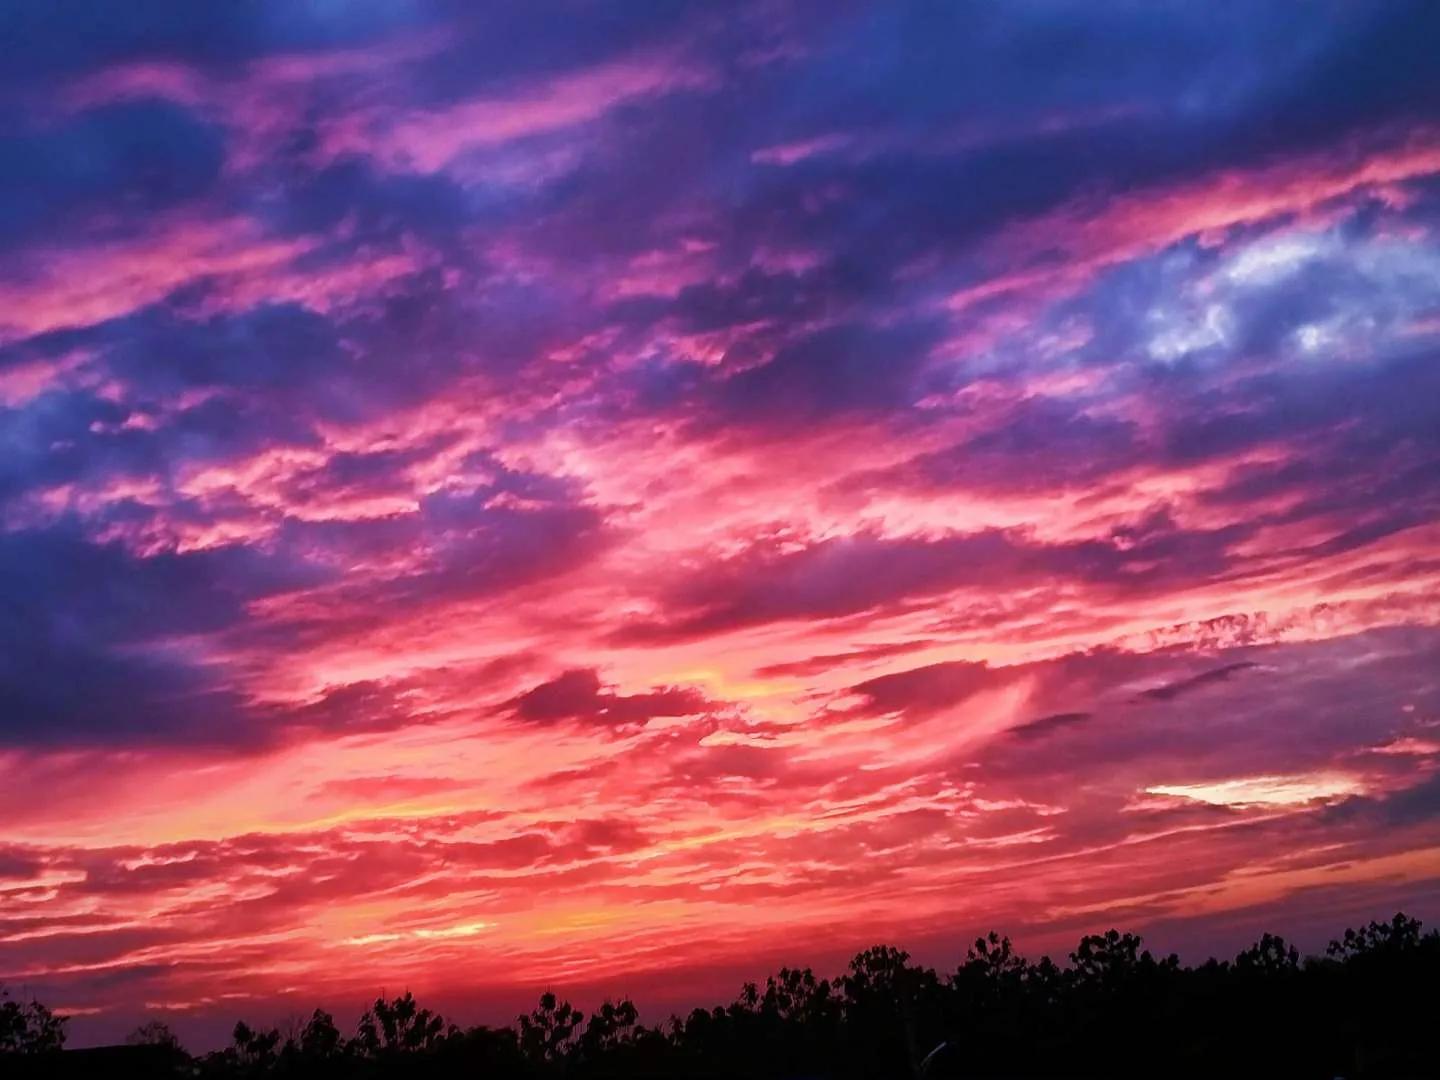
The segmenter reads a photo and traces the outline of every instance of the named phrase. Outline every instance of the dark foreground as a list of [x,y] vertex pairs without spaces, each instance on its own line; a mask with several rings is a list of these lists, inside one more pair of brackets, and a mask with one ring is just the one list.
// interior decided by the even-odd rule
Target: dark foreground
[[458,1028],[406,996],[377,1000],[348,1036],[320,1009],[293,1033],[238,1024],[229,1048],[192,1058],[159,1022],[137,1030],[126,1046],[64,1051],[64,1022],[39,1003],[0,999],[0,1076],[7,1080],[84,1077],[313,1078],[527,1078],[728,1077],[847,1078],[1088,1076],[1440,1077],[1440,934],[1401,914],[1344,934],[1320,957],[1302,958],[1281,939],[1268,934],[1234,959],[1184,968],[1175,957],[1154,957],[1134,935],[1111,932],[1082,939],[1064,966],[1021,958],[998,934],[977,941],[957,968],[946,973],[910,964],[906,953],[883,946],[864,951],[835,979],[819,979],[809,970],[783,969],[760,986],[748,983],[733,1002],[647,1028],[630,1001],[606,1002],[589,1018],[548,993],[515,1026]]

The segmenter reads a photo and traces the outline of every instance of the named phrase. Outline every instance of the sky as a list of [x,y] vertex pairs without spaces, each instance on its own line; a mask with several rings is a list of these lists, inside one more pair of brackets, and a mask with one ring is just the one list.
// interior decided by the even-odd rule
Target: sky
[[1395,912],[1440,918],[1440,62],[1440,8],[1428,3],[426,3],[95,4],[56,0],[0,6],[0,981],[70,1013],[80,1043],[159,1017],[195,1036],[332,1003],[346,1019],[382,987],[449,1004],[461,1019],[505,1019],[549,985],[587,1005],[622,992],[653,1008],[714,1003],[779,963],[831,965],[880,940],[947,967],[990,927],[1060,957],[1081,933],[1118,925],[1200,958],[1278,930],[1313,948],[1344,926]]

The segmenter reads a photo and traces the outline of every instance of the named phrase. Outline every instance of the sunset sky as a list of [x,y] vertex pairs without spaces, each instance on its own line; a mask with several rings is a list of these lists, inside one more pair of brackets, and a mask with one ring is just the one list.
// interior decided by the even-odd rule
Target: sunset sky
[[408,987],[471,1020],[504,1020],[549,984],[586,1006],[623,991],[654,1010],[717,1002],[781,962],[831,966],[881,940],[948,967],[991,926],[1059,957],[1080,933],[1119,924],[1194,958],[1235,949],[1270,928],[1313,948],[1346,924],[1394,913],[1440,918],[1440,6],[1431,4],[881,3],[51,3],[0,7],[0,982],[72,1014],[75,1042],[109,1038],[156,1016],[196,1035],[328,1004],[347,1022],[368,996]]

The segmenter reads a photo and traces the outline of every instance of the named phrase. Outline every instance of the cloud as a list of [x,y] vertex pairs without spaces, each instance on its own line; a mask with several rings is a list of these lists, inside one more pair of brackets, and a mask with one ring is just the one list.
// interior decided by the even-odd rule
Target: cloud
[[379,118],[368,123],[361,116],[357,132],[353,120],[322,136],[326,152],[335,157],[356,151],[376,156],[389,167],[426,173],[442,169],[470,150],[537,137],[597,120],[611,111],[639,99],[709,86],[710,78],[692,61],[666,56],[641,56],[611,62],[592,69],[572,72],[504,96],[461,101],[444,108]]
[[645,722],[653,718],[690,716],[708,711],[713,705],[699,691],[688,688],[665,688],[641,694],[621,695],[604,689],[595,669],[573,669],[533,687],[515,699],[512,704],[515,716],[528,723],[549,724],[564,720],[572,720],[616,726]]
[[918,668],[865,681],[854,686],[851,691],[865,698],[867,710],[877,713],[903,712],[921,715],[954,707],[980,691],[1004,681],[1006,674],[993,671],[986,664],[961,661]]
[[58,127],[33,124],[27,129],[0,133],[0,152],[13,164],[0,182],[0,245],[33,242],[88,217],[104,214],[118,199],[137,214],[157,214],[207,194],[219,178],[224,153],[219,133],[185,110],[158,103],[130,103],[91,110]]
[[303,580],[305,576],[243,551],[136,559],[117,545],[92,546],[72,529],[61,528],[45,533],[0,536],[0,576],[8,601],[0,623],[6,646],[0,690],[4,703],[0,737],[7,745],[37,746],[117,742],[246,743],[258,735],[247,719],[248,695],[207,662],[202,641],[240,621],[246,600]]
[[1228,680],[1240,672],[1256,668],[1253,662],[1239,661],[1219,668],[1215,668],[1180,680],[1142,691],[1143,697],[1161,701],[1169,701],[1216,683]]
[[931,640],[888,643],[863,646],[846,652],[816,655],[799,660],[767,665],[756,669],[756,674],[763,677],[803,677],[826,673],[836,668],[859,662],[877,661],[924,649],[937,643]]
[[1093,714],[1086,712],[1066,712],[1050,714],[1024,723],[1011,730],[1016,738],[1028,739],[1043,738],[1076,725],[1082,724],[1093,719]]
[[919,599],[984,588],[1035,589],[1061,582],[1092,590],[1097,597],[1112,594],[1137,595],[1187,579],[1197,580],[1231,562],[1226,551],[1252,531],[1248,524],[1234,523],[1215,530],[1182,528],[1162,509],[1136,521],[1115,526],[1108,536],[1057,544],[1040,543],[1022,530],[990,529],[956,536],[888,538],[862,533],[777,551],[764,543],[733,557],[694,569],[660,594],[665,620],[634,623],[619,630],[617,641],[640,643],[692,637],[780,621],[832,619],[873,610],[901,611]]

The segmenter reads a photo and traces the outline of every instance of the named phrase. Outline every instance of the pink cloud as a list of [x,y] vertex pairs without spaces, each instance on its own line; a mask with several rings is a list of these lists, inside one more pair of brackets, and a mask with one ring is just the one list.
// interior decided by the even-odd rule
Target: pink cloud
[[135,238],[101,240],[72,247],[32,250],[13,266],[7,281],[0,282],[0,303],[8,314],[0,322],[0,341],[23,338],[58,329],[86,326],[115,318],[157,301],[180,287],[207,277],[223,282],[273,272],[316,245],[311,239],[267,239],[252,222],[240,218],[201,220],[179,217],[163,223],[155,233]]
[[323,137],[325,151],[331,158],[356,153],[374,157],[386,167],[403,171],[436,172],[470,151],[565,130],[597,119],[627,104],[678,92],[703,90],[714,86],[713,75],[678,55],[639,56],[561,75],[536,85],[520,87],[508,94],[462,101],[443,107],[399,113],[361,110],[331,125]]

